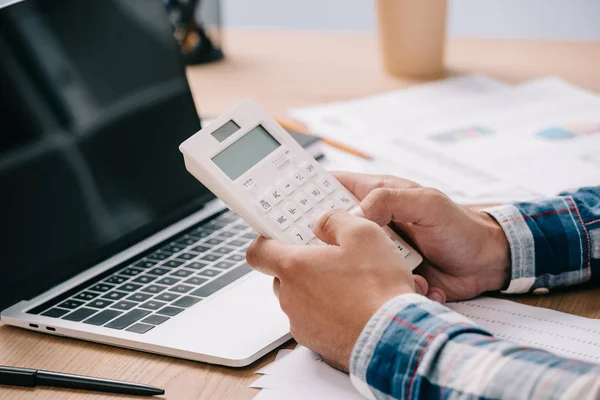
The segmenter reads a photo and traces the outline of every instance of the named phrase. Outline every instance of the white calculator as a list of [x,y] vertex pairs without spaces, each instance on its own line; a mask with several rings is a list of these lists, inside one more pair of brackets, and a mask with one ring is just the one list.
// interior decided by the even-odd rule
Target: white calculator
[[[297,143],[295,139],[253,101],[247,100],[192,136],[180,145],[187,170],[209,189],[259,233],[266,237],[303,245],[324,245],[322,241],[315,237],[311,227],[328,210],[338,208],[348,210],[358,204],[358,200]],[[396,244],[400,253],[405,259],[406,265],[411,271],[421,263],[422,257],[389,227],[384,227],[385,231]]]

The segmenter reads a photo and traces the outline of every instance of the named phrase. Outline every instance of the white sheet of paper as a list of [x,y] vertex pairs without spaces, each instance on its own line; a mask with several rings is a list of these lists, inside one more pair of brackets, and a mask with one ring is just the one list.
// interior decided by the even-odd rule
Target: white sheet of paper
[[322,135],[346,142],[376,158],[368,165],[351,165],[357,171],[369,173],[386,173],[403,177],[441,190],[460,203],[485,204],[512,201],[528,201],[550,196],[569,188],[600,184],[600,97],[555,78],[538,79],[513,88],[481,77],[473,76],[436,82],[378,96],[293,111],[292,115]]
[[[536,307],[529,306],[507,300],[483,297],[478,299],[448,304],[448,307],[466,316],[484,329],[494,334],[496,337],[582,361],[600,364],[600,321]],[[256,372],[264,375],[250,386],[264,389],[256,399],[268,400],[286,398],[293,399],[362,399],[359,393],[353,387],[347,375],[332,368],[323,362],[317,354],[301,345],[290,353]]]
[[498,337],[530,347],[542,349],[565,357],[577,359],[585,362],[600,364],[600,320],[581,317],[552,310],[525,305],[507,300],[482,297],[478,299],[448,304],[448,307],[464,315],[486,330]]

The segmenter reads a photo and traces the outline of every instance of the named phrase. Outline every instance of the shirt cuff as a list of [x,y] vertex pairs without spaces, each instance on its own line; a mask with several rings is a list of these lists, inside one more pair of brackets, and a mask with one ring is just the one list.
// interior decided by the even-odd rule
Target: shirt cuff
[[536,279],[535,270],[535,250],[534,237],[523,216],[517,207],[510,205],[504,205],[483,210],[494,218],[501,226],[508,240],[511,253],[511,280],[507,289],[501,292],[509,294],[524,293],[529,291],[534,284]]
[[[371,318],[363,329],[353,349],[350,361],[350,379],[356,389],[367,399],[386,398],[390,395],[394,396],[393,391],[404,390],[403,394],[410,393],[411,379],[398,379],[403,376],[408,377],[415,375],[421,362],[426,362],[428,357],[426,349],[435,348],[434,353],[446,342],[455,330],[473,329],[479,330],[476,325],[465,317],[423,296],[412,293],[395,297],[384,304]],[[392,381],[402,382],[401,387],[391,387]]]

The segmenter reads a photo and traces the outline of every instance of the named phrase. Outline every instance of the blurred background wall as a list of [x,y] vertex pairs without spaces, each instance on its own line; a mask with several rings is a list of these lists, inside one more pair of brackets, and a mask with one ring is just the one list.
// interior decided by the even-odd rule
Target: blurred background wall
[[[450,0],[449,25],[450,36],[459,37],[485,37],[531,39],[566,40],[600,41],[600,0]],[[354,30],[369,31],[375,28],[374,0],[223,0],[223,19],[226,26],[247,27],[284,27],[302,29],[341,30]]]

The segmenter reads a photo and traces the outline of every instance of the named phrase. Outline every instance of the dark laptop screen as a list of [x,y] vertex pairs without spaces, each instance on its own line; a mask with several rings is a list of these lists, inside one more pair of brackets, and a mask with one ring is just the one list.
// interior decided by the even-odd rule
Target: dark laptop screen
[[189,89],[177,46],[161,0],[29,0],[0,9],[0,309],[40,293],[196,209],[212,195],[187,173],[177,146],[201,127]]

